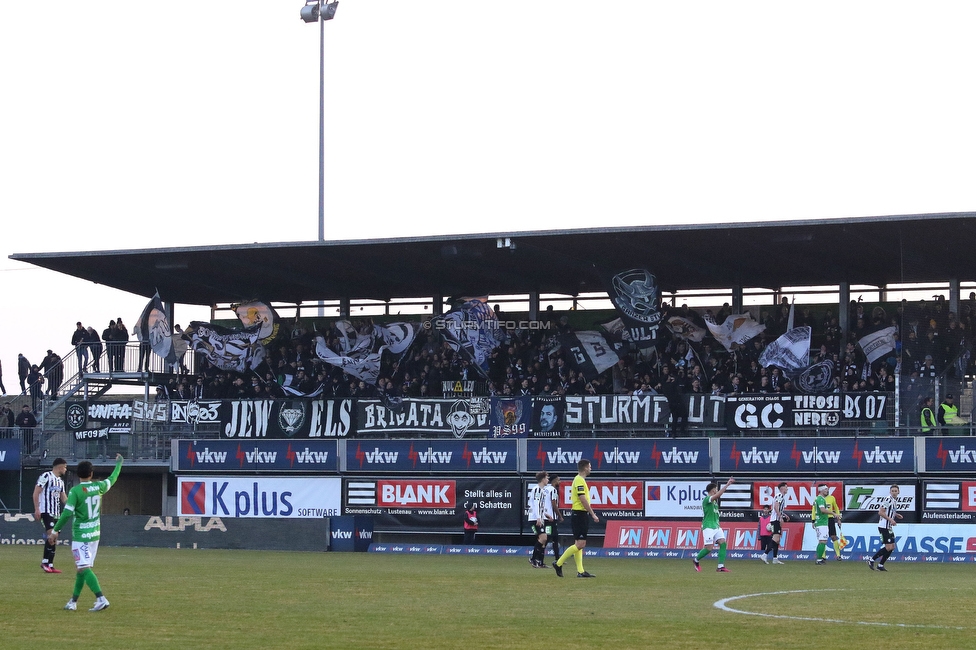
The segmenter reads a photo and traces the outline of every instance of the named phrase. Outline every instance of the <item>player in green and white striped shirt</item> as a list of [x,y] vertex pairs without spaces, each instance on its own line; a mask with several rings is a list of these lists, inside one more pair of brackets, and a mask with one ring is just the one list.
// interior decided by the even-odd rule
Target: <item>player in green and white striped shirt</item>
[[115,483],[119,475],[123,461],[122,455],[117,453],[115,469],[109,477],[102,481],[92,481],[93,467],[91,461],[80,462],[76,471],[81,482],[70,490],[65,508],[50,534],[49,543],[56,544],[59,532],[67,522],[68,518],[74,517],[72,529],[72,552],[76,563],[77,573],[73,594],[64,609],[73,611],[77,609],[77,601],[86,583],[96,596],[94,606],[88,611],[99,611],[108,607],[109,603],[102,593],[98,580],[92,569],[96,557],[100,533],[101,498]]

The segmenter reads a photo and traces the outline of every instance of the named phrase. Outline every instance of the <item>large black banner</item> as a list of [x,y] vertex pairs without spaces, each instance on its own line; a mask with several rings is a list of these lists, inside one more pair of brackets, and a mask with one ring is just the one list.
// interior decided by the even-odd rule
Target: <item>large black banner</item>
[[218,419],[222,436],[226,438],[301,438],[346,437],[355,431],[353,400],[349,399],[321,400],[303,399],[285,400],[224,400],[218,408]]
[[893,412],[893,402],[891,393],[838,393],[818,395],[802,395],[772,394],[730,396],[726,398],[725,415],[728,432],[746,430],[770,430],[800,428],[820,428],[835,427],[847,424],[883,421],[890,419]]
[[565,424],[567,430],[614,429],[626,428],[643,429],[660,428],[666,426],[670,419],[670,411],[666,397],[655,395],[598,395],[594,396],[566,396],[565,401]]
[[408,437],[412,434],[452,436],[456,438],[485,437],[489,429],[490,399],[483,398],[436,399],[405,399],[398,408],[391,408],[381,400],[357,400],[358,435],[362,436],[395,434],[399,437]]

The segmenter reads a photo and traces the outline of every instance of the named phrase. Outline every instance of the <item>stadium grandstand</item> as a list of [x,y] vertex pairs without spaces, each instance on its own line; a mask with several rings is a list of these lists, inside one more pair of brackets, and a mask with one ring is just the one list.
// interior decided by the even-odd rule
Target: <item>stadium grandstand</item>
[[[572,470],[560,449],[593,456],[603,449],[617,453],[593,469],[606,475],[626,476],[695,457],[682,471],[705,475],[724,470],[739,441],[770,440],[810,476],[862,470],[863,447],[911,453],[886,476],[925,477],[926,437],[972,435],[972,330],[976,323],[976,279],[968,252],[976,243],[976,214],[942,214],[814,221],[532,232],[382,240],[280,243],[98,252],[17,254],[11,258],[147,297],[149,304],[134,326],[142,341],[125,345],[119,361],[81,368],[74,350],[62,351],[57,388],[42,397],[34,427],[7,427],[5,438],[19,441],[20,476],[0,483],[8,510],[30,509],[22,490],[53,457],[89,458],[106,467],[118,451],[130,459],[131,476],[108,508],[152,515],[185,515],[180,482],[198,471],[319,474],[343,478],[342,514],[358,514],[351,480],[394,472],[441,477],[473,468],[506,485],[541,467]],[[212,320],[172,332],[178,304],[210,305]],[[441,524],[391,517],[377,524],[377,530],[446,532]],[[816,459],[830,445],[857,462],[830,467]],[[497,533],[522,533],[521,516],[496,524]],[[920,420],[925,398],[932,398],[934,425]],[[627,467],[627,459],[642,456],[653,464]],[[361,503],[377,505],[375,492]]]

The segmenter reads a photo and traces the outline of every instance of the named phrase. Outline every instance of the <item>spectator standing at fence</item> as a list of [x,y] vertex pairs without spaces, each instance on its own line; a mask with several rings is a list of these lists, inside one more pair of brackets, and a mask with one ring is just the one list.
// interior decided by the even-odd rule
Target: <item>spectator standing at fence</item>
[[31,403],[31,410],[37,412],[39,404],[43,399],[43,390],[44,378],[41,373],[40,369],[36,364],[31,366],[30,372],[27,379],[30,391]]
[[117,364],[117,371],[124,372],[125,358],[125,350],[129,337],[129,333],[120,316],[116,321],[116,340],[118,344],[116,364]]
[[463,525],[464,534],[463,545],[473,545],[475,542],[475,538],[478,528],[478,516],[476,504],[473,500],[464,504],[465,511]]
[[23,430],[29,429],[32,430],[37,426],[37,421],[33,413],[32,413],[29,405],[24,404],[21,411],[17,416],[15,420],[15,425]]
[[70,490],[67,504],[48,538],[50,544],[55,544],[60,530],[66,523],[68,518],[74,517],[72,529],[72,552],[76,562],[77,574],[72,596],[63,609],[72,611],[76,610],[78,597],[86,584],[96,596],[95,604],[89,611],[100,611],[108,607],[109,603],[102,593],[99,582],[92,569],[96,556],[100,539],[101,496],[108,492],[115,483],[121,470],[123,459],[122,454],[117,454],[115,469],[109,477],[102,481],[92,482],[93,468],[89,461],[80,462],[76,472],[81,482]]
[[12,410],[9,402],[6,402],[0,410],[0,427],[14,428],[15,424],[15,416]]
[[20,381],[21,393],[24,396],[27,392],[26,381],[29,374],[31,364],[22,353],[18,353],[18,373]]
[[957,424],[958,412],[958,406],[954,405],[954,395],[950,393],[945,396],[944,401],[940,404],[937,415],[937,418],[943,434],[947,434],[949,427]]
[[40,367],[44,371],[44,375],[48,388],[47,393],[52,398],[57,397],[60,386],[63,380],[63,363],[61,357],[49,349]]
[[931,397],[927,397],[922,400],[921,417],[921,435],[929,435],[932,433],[932,429],[937,426],[935,415],[932,408],[934,404],[934,399]]
[[2,363],[0,363],[0,392],[2,392],[2,396],[8,394],[2,381]]
[[87,335],[85,339],[91,358],[92,371],[96,373],[100,373],[100,359],[103,349],[101,340],[97,332],[92,326],[86,328]]
[[41,566],[42,570],[47,573],[62,573],[54,565],[56,546],[48,541],[50,534],[62,511],[63,507],[67,500],[63,478],[66,472],[67,466],[66,461],[62,458],[57,458],[52,462],[52,470],[42,473],[37,482],[33,493],[34,511],[34,518],[43,524],[45,531],[45,544]]
[[87,369],[88,361],[88,349],[86,341],[87,331],[80,321],[76,323],[76,330],[73,332],[70,343],[74,347],[78,362],[79,374],[83,374]]
[[116,371],[115,363],[116,353],[115,332],[116,328],[114,320],[110,320],[109,324],[103,331],[101,337],[106,347],[108,367],[110,373]]

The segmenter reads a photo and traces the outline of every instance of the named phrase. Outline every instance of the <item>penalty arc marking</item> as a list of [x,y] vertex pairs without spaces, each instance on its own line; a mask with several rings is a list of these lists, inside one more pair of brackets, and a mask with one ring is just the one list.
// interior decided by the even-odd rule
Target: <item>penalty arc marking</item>
[[730,607],[729,603],[740,600],[756,597],[793,594],[847,591],[843,589],[817,589],[815,590],[795,590],[759,593],[734,596],[717,601],[712,605],[721,610],[732,613],[769,618],[819,622],[885,627],[963,630],[974,628],[963,627],[919,624],[893,623],[856,621],[826,618],[785,615],[746,611]]

